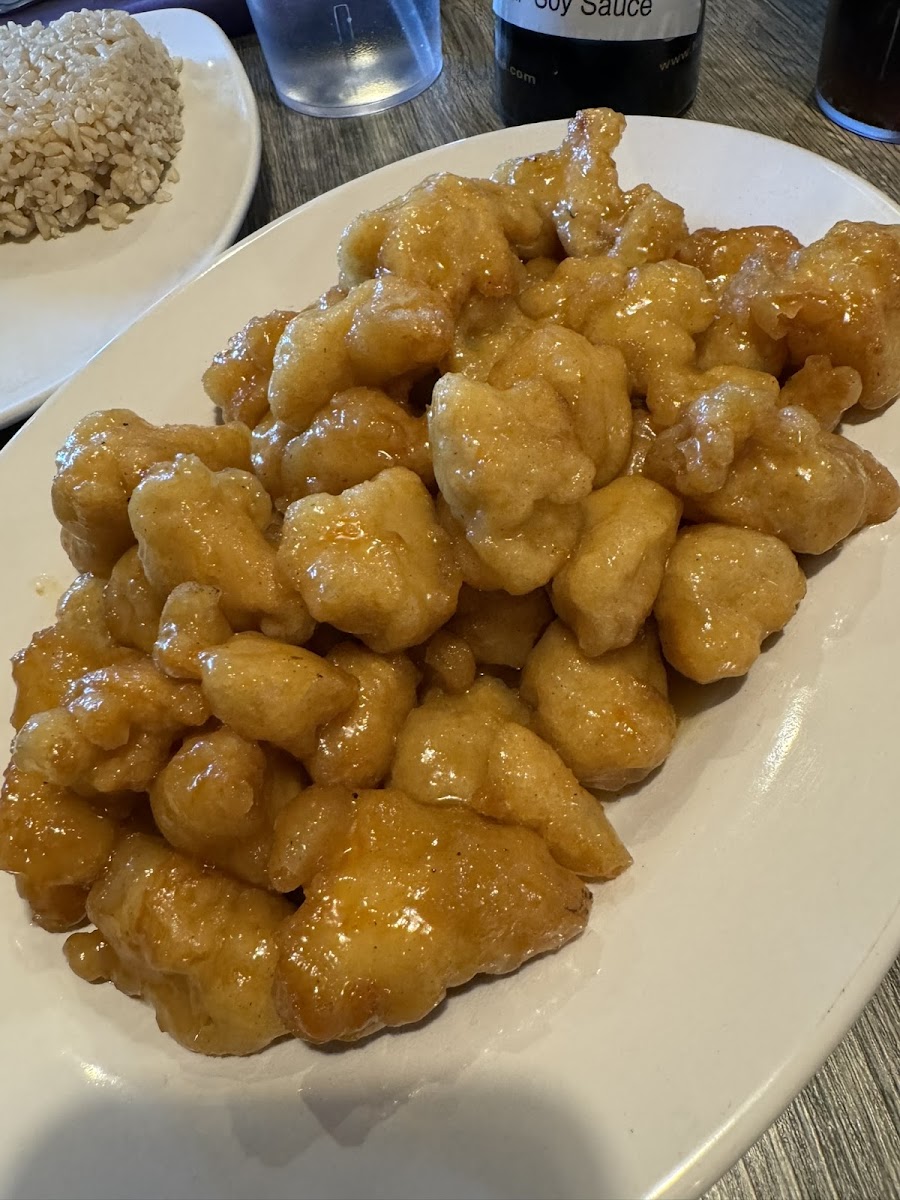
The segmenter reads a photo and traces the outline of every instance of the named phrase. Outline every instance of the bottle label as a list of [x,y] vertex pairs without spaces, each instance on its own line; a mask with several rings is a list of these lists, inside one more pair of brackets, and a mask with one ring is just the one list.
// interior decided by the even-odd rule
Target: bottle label
[[698,32],[703,10],[703,0],[493,0],[493,10],[496,15],[514,26],[540,33],[576,39],[598,41],[643,41],[674,38]]

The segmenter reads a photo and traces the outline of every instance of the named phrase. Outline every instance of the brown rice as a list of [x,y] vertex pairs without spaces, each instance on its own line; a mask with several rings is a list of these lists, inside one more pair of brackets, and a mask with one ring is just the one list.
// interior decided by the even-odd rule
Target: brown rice
[[[0,239],[28,237],[35,229],[45,238],[55,237],[87,220],[115,229],[135,206],[170,197],[159,188],[183,136],[179,84],[180,60],[173,60],[160,39],[149,36],[132,16],[115,10],[70,12],[51,24],[0,25]],[[167,182],[178,178],[171,170]]]

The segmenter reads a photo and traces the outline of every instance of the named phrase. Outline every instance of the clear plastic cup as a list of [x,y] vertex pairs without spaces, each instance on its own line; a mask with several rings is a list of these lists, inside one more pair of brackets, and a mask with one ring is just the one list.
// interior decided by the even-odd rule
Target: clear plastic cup
[[336,5],[329,0],[248,0],[248,5],[273,83],[284,105],[313,116],[355,116],[384,110],[417,96],[437,78],[442,68],[440,13],[440,0],[350,0]]

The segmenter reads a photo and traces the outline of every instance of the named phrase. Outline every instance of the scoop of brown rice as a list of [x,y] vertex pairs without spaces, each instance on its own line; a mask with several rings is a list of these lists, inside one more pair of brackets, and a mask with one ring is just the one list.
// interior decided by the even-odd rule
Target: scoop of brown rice
[[115,229],[134,207],[169,196],[159,188],[183,135],[179,86],[180,60],[173,60],[160,39],[149,36],[132,16],[112,9],[69,13],[49,25],[0,25],[0,239],[28,237],[35,229],[45,238],[55,237],[87,220]]

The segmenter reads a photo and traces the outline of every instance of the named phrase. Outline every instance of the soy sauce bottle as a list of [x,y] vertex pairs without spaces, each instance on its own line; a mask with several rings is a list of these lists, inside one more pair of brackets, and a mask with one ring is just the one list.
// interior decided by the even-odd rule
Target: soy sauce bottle
[[501,114],[508,125],[572,116],[581,107],[608,106],[628,114],[681,115],[694,100],[698,83],[705,0],[493,0],[497,86]]

